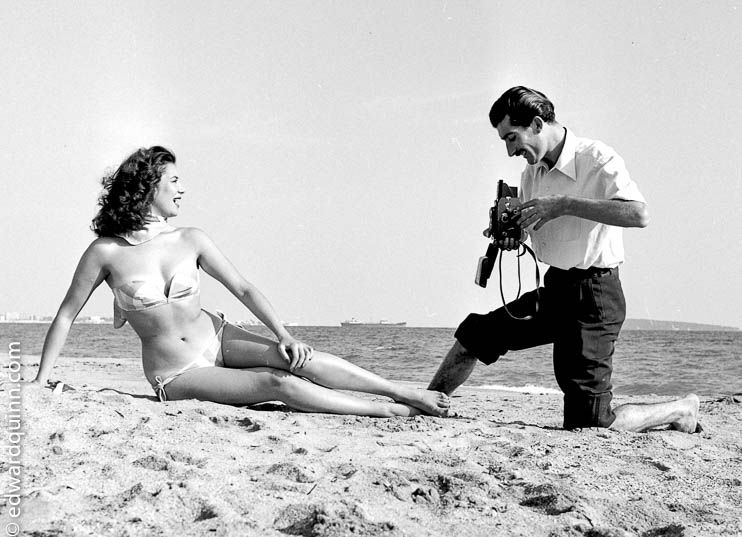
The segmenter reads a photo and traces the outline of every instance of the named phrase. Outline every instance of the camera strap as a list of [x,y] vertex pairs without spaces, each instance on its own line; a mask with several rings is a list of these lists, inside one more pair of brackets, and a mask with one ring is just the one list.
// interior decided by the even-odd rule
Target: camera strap
[[[522,241],[518,244],[523,247],[523,251],[517,253],[518,267],[518,290],[516,300],[520,298],[522,285],[521,284],[520,258],[528,252],[532,256],[535,265],[536,281],[536,299],[534,311],[534,315],[539,311],[539,292],[541,279],[540,278],[540,272],[536,255],[534,251]],[[502,261],[503,253],[501,251],[499,261],[499,277],[500,293],[504,308],[507,314],[512,318],[516,320],[521,320],[525,321],[533,319],[533,315],[527,315],[523,317],[518,317],[512,314],[509,310],[504,295],[502,279]]]

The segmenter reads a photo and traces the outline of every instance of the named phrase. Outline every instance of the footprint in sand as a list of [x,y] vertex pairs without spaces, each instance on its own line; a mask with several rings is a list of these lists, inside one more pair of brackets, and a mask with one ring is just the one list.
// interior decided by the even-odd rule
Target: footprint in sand
[[170,452],[170,451],[166,454],[172,461],[198,467],[199,468],[204,468],[208,462],[207,458],[196,458],[184,452],[176,451]]
[[170,466],[169,462],[163,458],[152,455],[149,455],[142,458],[136,460],[132,462],[132,466],[147,469],[158,471],[165,471],[169,470]]
[[558,487],[552,484],[547,483],[536,485],[526,485],[525,490],[525,497],[520,503],[521,506],[529,507],[549,515],[555,516],[575,510],[575,503]]
[[289,535],[344,535],[377,536],[394,535],[395,525],[391,522],[374,522],[369,519],[363,508],[357,505],[349,507],[343,504],[337,505],[325,505],[321,506],[301,504],[288,505],[281,511],[276,518],[273,525],[279,532]]
[[313,470],[306,468],[302,468],[295,464],[291,463],[277,463],[268,468],[267,473],[278,475],[290,480],[300,483],[314,483],[317,479]]

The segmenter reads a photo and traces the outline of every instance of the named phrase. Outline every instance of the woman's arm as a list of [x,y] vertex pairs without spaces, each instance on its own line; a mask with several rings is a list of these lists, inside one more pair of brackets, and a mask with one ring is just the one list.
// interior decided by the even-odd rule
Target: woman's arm
[[314,349],[292,337],[283,325],[267,298],[252,284],[245,279],[234,266],[203,231],[194,228],[187,230],[190,238],[194,242],[197,252],[199,266],[203,268],[205,272],[220,282],[233,294],[262,322],[275,334],[278,339],[279,352],[290,364],[290,370],[303,367],[312,356]]
[[94,241],[82,256],[75,271],[71,284],[47,333],[43,348],[39,369],[34,383],[42,384],[46,383],[65,342],[71,326],[78,314],[93,292],[107,276],[107,272],[103,269],[101,246]]

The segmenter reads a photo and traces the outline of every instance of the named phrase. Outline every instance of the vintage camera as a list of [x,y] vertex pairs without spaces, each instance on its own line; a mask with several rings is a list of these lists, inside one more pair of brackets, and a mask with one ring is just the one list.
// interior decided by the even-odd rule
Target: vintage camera
[[487,249],[486,254],[479,259],[475,281],[478,286],[485,287],[490,276],[499,250],[497,242],[506,239],[513,239],[518,242],[523,242],[523,231],[517,223],[520,212],[519,208],[520,202],[517,197],[517,187],[511,187],[499,179],[497,187],[497,197],[493,206],[489,209],[490,223],[486,233],[492,240]]

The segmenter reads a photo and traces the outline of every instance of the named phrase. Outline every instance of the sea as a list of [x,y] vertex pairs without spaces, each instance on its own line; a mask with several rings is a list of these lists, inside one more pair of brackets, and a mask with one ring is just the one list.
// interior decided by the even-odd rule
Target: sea
[[[690,392],[705,396],[720,396],[742,392],[742,331],[674,331],[626,330],[621,333],[614,357],[613,392],[618,395],[683,395]],[[454,328],[299,326],[288,328],[293,335],[316,349],[334,354],[392,380],[409,381],[428,384],[454,340]],[[466,385],[492,389],[537,393],[560,393],[552,373],[552,346],[548,345],[529,350],[508,353],[492,366],[477,364]],[[110,325],[75,323],[61,355],[105,359],[140,360],[140,342],[130,326],[116,330]],[[22,355],[40,355],[49,323],[0,323],[0,340],[4,348],[12,342],[20,342]],[[249,330],[264,335],[271,336],[266,327],[250,326]],[[25,376],[35,376],[35,371],[25,372]]]

